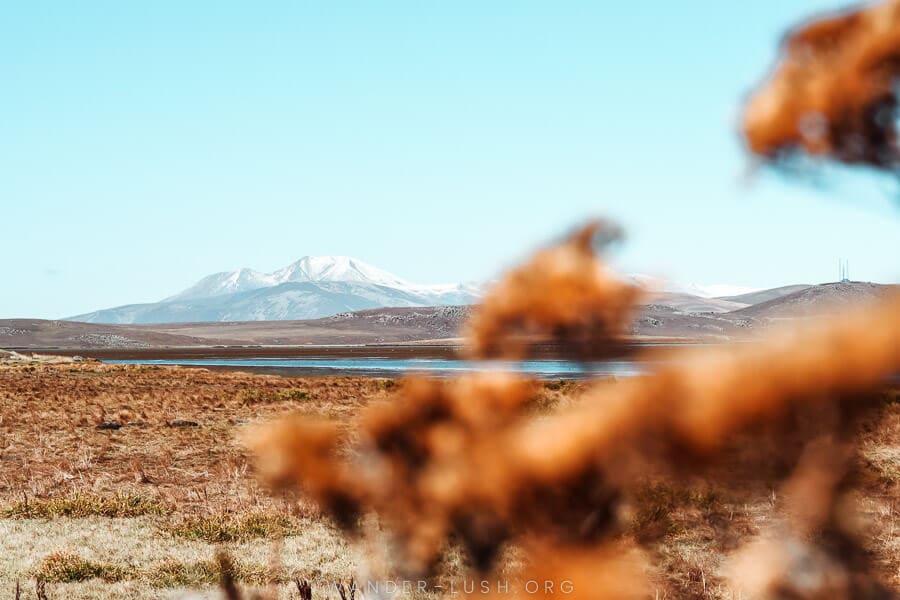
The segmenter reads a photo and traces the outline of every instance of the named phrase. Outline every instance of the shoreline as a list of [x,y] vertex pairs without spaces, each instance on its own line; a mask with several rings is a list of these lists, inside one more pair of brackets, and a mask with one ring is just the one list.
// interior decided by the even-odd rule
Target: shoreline
[[[97,347],[12,347],[3,349],[26,354],[54,355],[70,357],[79,356],[101,360],[155,360],[207,359],[276,358],[428,358],[465,359],[465,345],[458,343],[400,343],[390,344],[273,346],[261,345],[227,346]],[[609,358],[629,357],[654,348],[679,347],[706,345],[716,345],[723,342],[682,338],[628,340],[614,352],[610,353]],[[534,345],[526,358],[534,360],[563,358],[558,346],[550,344]]]

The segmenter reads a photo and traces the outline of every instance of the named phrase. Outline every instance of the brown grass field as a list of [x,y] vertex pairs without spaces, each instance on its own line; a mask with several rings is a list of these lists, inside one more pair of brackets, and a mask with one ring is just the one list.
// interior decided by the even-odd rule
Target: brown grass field
[[[346,377],[300,379],[172,367],[34,363],[0,366],[0,597],[14,597],[18,580],[25,598],[34,597],[36,579],[44,580],[48,598],[181,597],[186,593],[216,597],[220,570],[213,557],[222,547],[235,559],[236,579],[247,588],[268,586],[282,597],[299,597],[294,578],[311,580],[317,597],[339,597],[326,585],[358,575],[358,567],[370,558],[365,547],[349,543],[310,500],[273,494],[259,485],[242,438],[248,427],[292,412],[335,420],[352,432],[361,407],[390,400],[403,381]],[[741,486],[716,485],[717,477],[646,481],[628,500],[621,536],[653,556],[659,571],[652,575],[660,598],[732,598],[721,571],[729,553],[779,520],[784,510],[776,480],[763,469]],[[900,392],[885,390],[881,407],[859,426],[856,460],[859,476],[854,497],[865,533],[865,547],[884,582],[900,591]],[[536,387],[529,410],[541,416],[577,402],[585,384],[549,381]],[[462,554],[451,550],[430,585],[428,596],[437,595],[466,571]],[[506,553],[505,565],[518,561],[514,547]]]

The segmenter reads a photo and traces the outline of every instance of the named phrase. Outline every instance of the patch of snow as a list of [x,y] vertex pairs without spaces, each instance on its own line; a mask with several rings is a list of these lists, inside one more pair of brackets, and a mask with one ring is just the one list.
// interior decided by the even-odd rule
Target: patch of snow
[[335,282],[368,284],[390,288],[409,294],[424,297],[426,305],[433,300],[464,300],[481,295],[481,286],[472,283],[428,284],[414,284],[389,272],[352,257],[344,256],[305,256],[289,265],[268,274],[246,268],[212,274],[204,278],[189,288],[162,301],[170,301],[207,298],[240,292],[273,287],[284,283],[321,282],[331,283]]
[[681,283],[650,275],[639,273],[625,275],[626,280],[650,291],[687,294],[704,298],[715,298],[725,296],[731,296],[760,291],[761,288],[729,284],[713,284]]
[[759,291],[763,288],[726,284],[701,284],[691,283],[683,286],[689,293],[707,298],[713,298],[725,296],[734,296]]

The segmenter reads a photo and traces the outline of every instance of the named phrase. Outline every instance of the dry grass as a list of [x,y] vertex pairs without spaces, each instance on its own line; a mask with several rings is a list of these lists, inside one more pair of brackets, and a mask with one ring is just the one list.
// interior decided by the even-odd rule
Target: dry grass
[[241,542],[259,538],[272,540],[297,535],[301,532],[304,523],[296,520],[285,514],[258,512],[252,512],[244,514],[223,514],[187,517],[183,520],[164,526],[163,531],[177,537],[214,543],[233,542]]
[[[347,378],[297,379],[172,367],[87,364],[3,365],[0,369],[0,574],[0,597],[14,591],[16,578],[25,582],[43,572],[51,598],[159,597],[159,589],[212,589],[218,578],[214,560],[216,547],[225,545],[234,555],[242,585],[260,583],[280,545],[282,578],[301,577],[321,586],[354,573],[356,556],[313,504],[304,498],[274,499],[259,484],[239,439],[249,425],[291,412],[331,419],[351,429],[362,406],[389,400],[404,384],[391,379]],[[531,406],[539,413],[569,402],[582,388],[581,384],[555,382],[537,388]],[[167,426],[175,419],[194,421],[200,426],[180,428]],[[113,421],[121,425],[120,429],[97,429],[98,424]],[[463,572],[451,559],[445,567],[447,573]],[[28,583],[24,598],[33,592],[33,583]]]
[[127,579],[134,579],[135,570],[109,563],[94,562],[83,558],[74,552],[64,551],[56,551],[47,555],[33,574],[35,578],[50,582],[62,583],[77,582],[93,579],[98,579],[108,582],[118,582]]
[[[291,411],[351,422],[358,409],[374,400],[385,400],[389,394],[381,380],[350,378],[295,379],[181,368],[79,364],[3,367],[0,385],[0,440],[0,507],[22,502],[25,493],[31,501],[79,493],[109,498],[118,495],[143,497],[152,502],[178,506],[177,511],[204,513],[242,509],[249,505],[267,508],[274,504],[259,487],[251,473],[246,453],[237,439],[248,424]],[[175,420],[196,422],[198,427],[168,427]],[[120,429],[97,429],[104,422],[122,425]]]
[[[22,580],[26,598],[33,596],[35,573],[46,577],[49,598],[139,598],[178,597],[185,588],[214,596],[219,574],[215,557],[217,548],[224,545],[235,559],[236,578],[244,588],[266,585],[274,555],[280,557],[280,597],[287,597],[294,577],[313,581],[315,599],[339,596],[323,588],[356,572],[360,556],[306,499],[274,500],[255,483],[255,475],[238,440],[249,424],[294,411],[332,420],[351,432],[363,407],[390,400],[406,382],[355,378],[293,379],[176,368],[123,367],[96,365],[38,365],[32,370],[5,367],[0,374],[0,498],[0,547],[0,596],[13,593],[16,579]],[[624,503],[627,511],[620,537],[655,557],[660,598],[729,598],[722,571],[727,556],[738,545],[762,532],[783,510],[781,498],[772,496],[776,478],[764,474],[735,486],[714,483],[730,479],[713,471],[700,478],[648,480]],[[900,484],[892,475],[899,467],[895,449],[900,447],[900,404],[894,391],[880,412],[861,424],[858,440],[862,486],[857,500],[870,532],[865,541],[884,580],[900,590]],[[579,403],[587,384],[555,380],[536,387],[525,410],[545,416]],[[436,582],[445,587],[468,572],[467,558],[454,547],[437,567]],[[113,430],[96,430],[99,419],[144,423]],[[522,558],[508,547],[499,567],[503,573]],[[174,428],[165,425],[174,418],[197,421],[200,427]]]
[[5,552],[0,555],[0,598],[4,589],[12,590],[16,579],[26,582],[40,575],[51,584],[50,598],[78,597],[77,589],[93,589],[93,597],[121,597],[122,584],[146,592],[147,597],[161,597],[163,590],[215,588],[219,575],[215,558],[218,548],[225,548],[235,559],[235,579],[243,585],[262,585],[269,582],[274,556],[279,556],[277,578],[286,584],[296,578],[308,579],[320,586],[345,578],[354,571],[357,558],[354,552],[328,524],[318,520],[303,523],[296,533],[278,542],[263,537],[222,543],[177,536],[161,531],[167,522],[158,517],[143,516],[129,519],[97,517],[81,519],[60,518],[48,520],[0,520],[0,537]]
[[[174,367],[90,364],[1,366],[0,378],[0,510],[24,510],[24,496],[34,508],[51,498],[59,511],[76,494],[84,505],[90,498],[142,499],[145,505],[176,506],[177,512],[204,514],[281,506],[261,490],[252,472],[248,455],[238,439],[247,426],[289,412],[332,419],[351,429],[360,409],[373,402],[388,400],[403,384],[392,380],[347,377],[299,379]],[[536,409],[547,409],[571,397],[581,384],[551,384],[540,390],[533,400]],[[196,422],[198,427],[168,427],[175,420]],[[122,425],[119,429],[97,429],[104,422]],[[72,516],[92,514],[86,505]]]
[[35,518],[45,519],[61,517],[71,517],[76,518],[94,516],[114,518],[123,518],[147,515],[164,515],[172,512],[172,507],[158,501],[143,496],[127,493],[123,493],[110,496],[100,496],[81,493],[58,497],[30,499],[26,496],[20,501],[7,506],[0,510],[0,518],[30,519]]

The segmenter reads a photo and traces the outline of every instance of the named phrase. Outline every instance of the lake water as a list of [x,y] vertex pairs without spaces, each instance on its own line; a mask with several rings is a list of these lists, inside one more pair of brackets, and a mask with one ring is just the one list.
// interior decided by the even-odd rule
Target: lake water
[[321,375],[349,375],[394,377],[407,373],[419,373],[434,376],[449,376],[467,372],[493,370],[511,371],[546,379],[600,377],[604,376],[627,377],[643,373],[642,365],[627,360],[612,360],[585,364],[561,360],[533,360],[518,362],[472,361],[449,359],[415,358],[405,359],[360,357],[356,358],[253,358],[168,359],[110,360],[103,361],[112,364],[177,365],[250,370],[300,376]]

